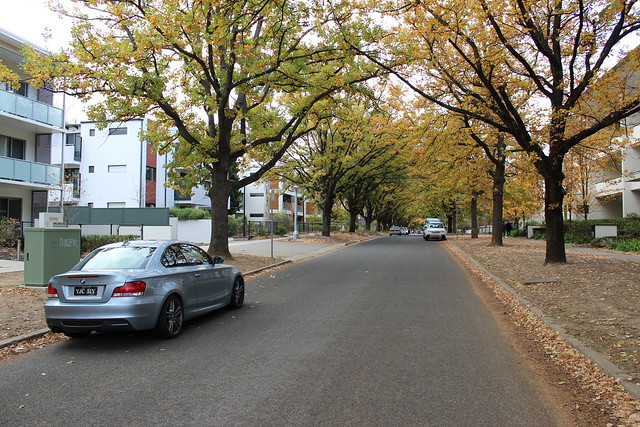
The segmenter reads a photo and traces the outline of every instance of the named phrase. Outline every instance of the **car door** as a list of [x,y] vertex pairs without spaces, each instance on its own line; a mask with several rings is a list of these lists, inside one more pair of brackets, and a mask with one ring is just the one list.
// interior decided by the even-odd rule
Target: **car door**
[[184,255],[188,263],[192,265],[196,289],[197,303],[197,307],[208,307],[222,305],[226,303],[230,286],[227,279],[224,275],[224,269],[215,266],[210,256],[200,248],[194,245],[188,244],[180,244],[180,249]]
[[165,268],[166,274],[162,281],[169,286],[179,290],[182,296],[186,311],[190,311],[196,308],[197,304],[197,298],[195,276],[191,268],[178,245],[174,244],[166,248],[163,253],[161,259],[161,263]]

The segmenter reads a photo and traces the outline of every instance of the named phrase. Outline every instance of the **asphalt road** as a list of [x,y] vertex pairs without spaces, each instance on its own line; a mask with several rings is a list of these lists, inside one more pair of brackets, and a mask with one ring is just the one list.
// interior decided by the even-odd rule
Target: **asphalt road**
[[184,333],[175,340],[159,340],[145,334],[92,334],[90,338],[64,341],[0,363],[0,424],[8,426],[139,425],[316,425],[547,426],[558,425],[553,407],[536,384],[536,375],[527,370],[465,278],[463,272],[438,242],[425,242],[417,236],[393,236],[358,244],[248,280],[245,307],[238,311],[222,310],[189,323]]

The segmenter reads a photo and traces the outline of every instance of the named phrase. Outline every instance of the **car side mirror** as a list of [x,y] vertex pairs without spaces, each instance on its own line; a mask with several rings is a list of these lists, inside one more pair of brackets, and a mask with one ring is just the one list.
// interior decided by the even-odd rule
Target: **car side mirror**
[[224,263],[224,258],[221,256],[215,256],[213,259],[214,264],[220,264]]

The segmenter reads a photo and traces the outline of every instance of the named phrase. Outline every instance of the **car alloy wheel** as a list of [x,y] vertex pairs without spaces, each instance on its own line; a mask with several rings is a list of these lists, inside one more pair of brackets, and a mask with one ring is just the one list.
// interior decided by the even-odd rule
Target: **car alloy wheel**
[[233,309],[237,309],[242,307],[244,299],[244,284],[243,279],[239,277],[235,279],[231,295],[231,300],[229,308]]
[[180,334],[182,330],[184,318],[184,314],[181,299],[175,295],[172,295],[167,298],[162,307],[156,328],[157,335],[164,338],[173,338]]

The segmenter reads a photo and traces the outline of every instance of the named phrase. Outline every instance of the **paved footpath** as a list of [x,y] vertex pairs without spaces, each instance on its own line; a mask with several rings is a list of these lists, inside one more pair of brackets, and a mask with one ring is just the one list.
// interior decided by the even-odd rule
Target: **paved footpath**
[[[272,240],[268,239],[240,241],[229,241],[229,245],[230,251],[234,254],[241,254],[266,257],[272,257],[292,261],[299,261],[332,251],[345,246],[345,244],[336,244],[314,243],[294,242],[287,238],[277,238]],[[0,260],[0,274],[4,273],[20,271],[24,270],[24,261]],[[203,248],[207,248],[206,244]]]

